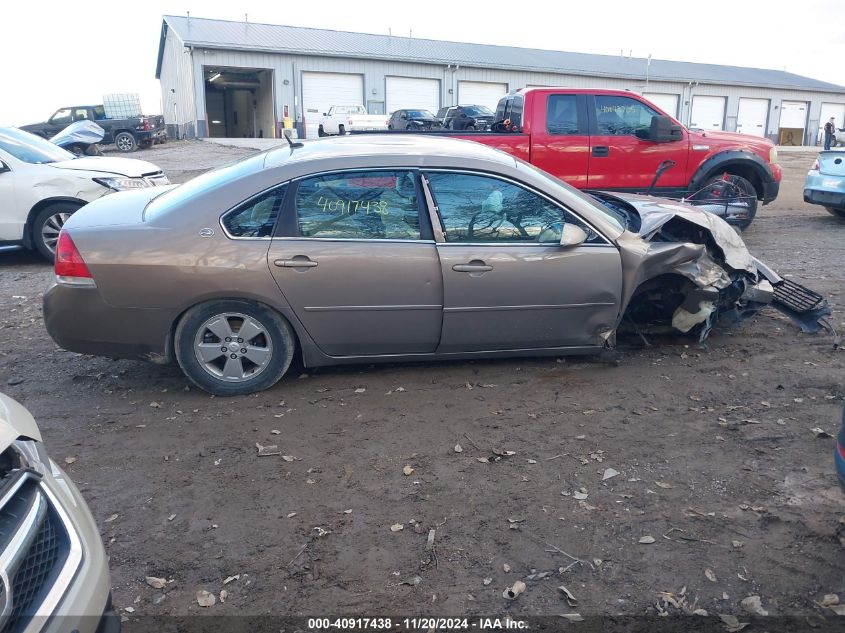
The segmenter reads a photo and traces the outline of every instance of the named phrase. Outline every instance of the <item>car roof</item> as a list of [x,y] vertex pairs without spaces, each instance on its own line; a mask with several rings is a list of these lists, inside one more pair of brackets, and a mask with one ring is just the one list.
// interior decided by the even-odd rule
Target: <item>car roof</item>
[[456,158],[486,162],[513,168],[516,163],[515,159],[510,155],[482,144],[467,140],[455,139],[434,135],[360,134],[301,142],[301,146],[293,149],[283,146],[267,152],[263,167],[268,168],[304,162],[337,161],[346,158],[377,157],[413,157],[415,162],[424,164],[429,163],[425,158]]

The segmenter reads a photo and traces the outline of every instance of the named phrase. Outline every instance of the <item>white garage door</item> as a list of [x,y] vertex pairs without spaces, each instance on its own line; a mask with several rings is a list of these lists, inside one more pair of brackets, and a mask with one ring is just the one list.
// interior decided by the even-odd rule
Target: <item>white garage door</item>
[[400,77],[386,77],[386,105],[388,114],[400,109],[425,109],[436,113],[440,107],[440,80]]
[[458,81],[458,105],[483,105],[495,111],[498,104],[499,99],[507,94],[507,84],[483,82]]
[[679,95],[675,94],[661,93],[642,93],[643,97],[657,106],[672,117],[678,117],[678,105]]
[[807,103],[794,101],[782,101],[780,110],[781,110],[779,128],[804,129],[807,121]]
[[723,130],[726,97],[695,95],[693,99],[690,123],[690,128],[699,128],[705,130]]
[[[819,124],[819,131],[820,139],[823,140],[824,126],[832,116],[835,120],[834,123],[837,128],[845,128],[845,104],[829,103],[821,103],[821,112]],[[839,136],[839,133],[837,133],[837,140]]]
[[737,127],[736,131],[740,133],[753,135],[762,137],[766,137],[766,124],[768,119],[769,105],[769,99],[747,98],[740,98],[737,119]]
[[362,75],[350,74],[302,72],[302,88],[303,108],[306,127],[306,138],[318,138],[318,122],[324,112],[334,105],[363,105],[364,89]]

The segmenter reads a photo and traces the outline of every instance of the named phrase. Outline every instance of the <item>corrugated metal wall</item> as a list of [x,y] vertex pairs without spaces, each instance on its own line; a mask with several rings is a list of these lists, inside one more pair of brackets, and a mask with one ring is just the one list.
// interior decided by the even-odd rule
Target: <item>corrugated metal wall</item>
[[[192,53],[176,54],[184,47],[173,32],[169,30],[161,74],[162,94],[166,112],[168,102],[173,117],[171,83],[178,83],[177,98],[182,91],[190,94],[176,100],[181,124],[181,104],[193,105],[191,118],[199,135],[204,135],[206,117],[202,67],[213,66],[272,69],[275,86],[275,112],[277,120],[282,121],[284,106],[288,106],[289,115],[301,121],[301,80],[303,71],[364,74],[364,94],[360,102],[385,101],[386,76],[418,77],[436,79],[441,82],[441,105],[452,105],[457,97],[457,82],[461,80],[507,83],[509,91],[531,85],[563,86],[567,87],[625,89],[640,93],[646,91],[679,95],[681,122],[688,123],[691,97],[698,94],[727,97],[725,128],[729,132],[735,129],[740,97],[759,97],[771,100],[767,133],[771,139],[777,136],[781,100],[810,102],[808,122],[805,132],[805,144],[816,139],[822,102],[845,104],[845,95],[839,94],[735,86],[703,85],[691,86],[686,82],[648,81],[616,78],[473,68],[387,61],[288,55],[230,50],[195,49]],[[622,57],[620,63],[628,63]]]
[[193,64],[191,58],[191,52],[172,31],[168,28],[160,72],[160,83],[162,95],[162,106],[165,122],[168,127],[168,135],[174,138],[192,137],[196,135],[196,101],[193,86]]

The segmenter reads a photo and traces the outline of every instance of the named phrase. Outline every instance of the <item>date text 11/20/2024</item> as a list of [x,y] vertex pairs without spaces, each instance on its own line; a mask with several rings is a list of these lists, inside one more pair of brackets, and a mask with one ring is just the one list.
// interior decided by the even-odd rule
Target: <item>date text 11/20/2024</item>
[[405,630],[409,631],[422,630],[477,630],[481,631],[494,630],[528,630],[528,622],[524,620],[518,620],[507,617],[503,618],[489,617],[464,618],[420,617],[411,618],[367,617],[353,617],[349,618],[308,618],[308,628],[312,630],[350,630],[354,631],[363,630]]

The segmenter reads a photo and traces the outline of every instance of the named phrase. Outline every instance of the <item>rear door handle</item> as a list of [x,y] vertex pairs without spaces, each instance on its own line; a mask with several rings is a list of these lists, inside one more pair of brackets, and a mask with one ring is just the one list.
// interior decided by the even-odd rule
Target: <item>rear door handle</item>
[[457,272],[464,272],[471,273],[488,272],[493,270],[493,266],[487,265],[482,261],[478,260],[474,260],[467,264],[457,264],[452,267],[453,270]]
[[609,146],[592,146],[592,156],[597,157],[609,157]]
[[296,258],[290,259],[280,259],[274,260],[274,265],[278,267],[301,268],[309,268],[318,266],[318,262],[309,259],[303,256],[296,256],[302,258],[298,259]]

